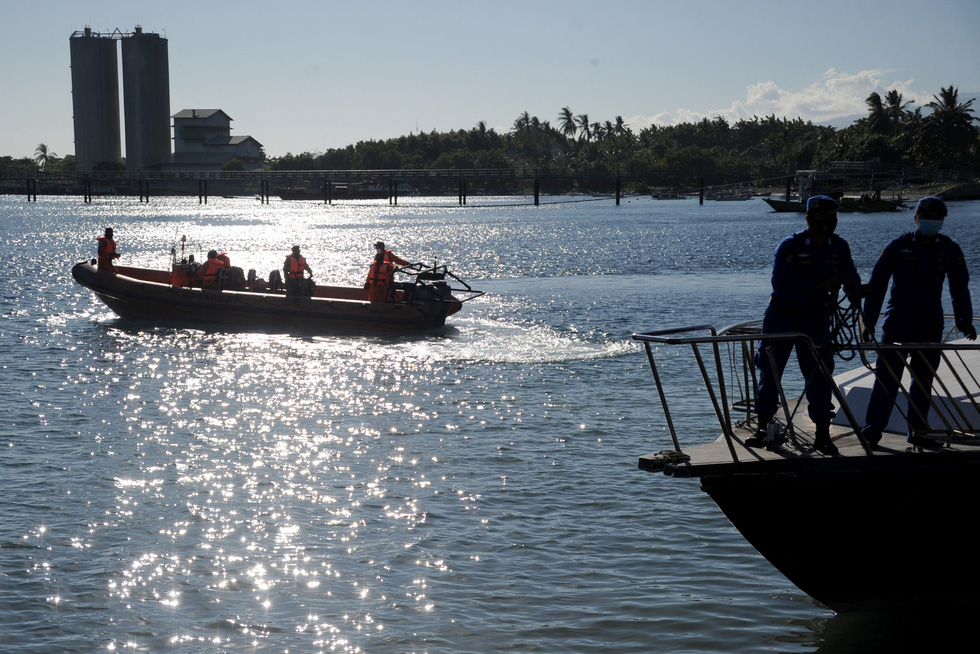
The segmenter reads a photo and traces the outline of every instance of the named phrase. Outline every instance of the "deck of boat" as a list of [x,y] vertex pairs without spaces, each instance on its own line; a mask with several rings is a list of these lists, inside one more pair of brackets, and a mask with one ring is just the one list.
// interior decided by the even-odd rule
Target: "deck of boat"
[[795,443],[791,438],[774,451],[744,446],[745,440],[754,434],[754,429],[735,426],[731,450],[724,435],[709,443],[684,447],[683,452],[665,451],[639,456],[639,469],[651,472],[662,472],[673,477],[698,477],[739,473],[748,474],[764,471],[769,474],[835,469],[841,471],[857,466],[866,469],[870,465],[897,465],[896,455],[917,455],[914,465],[921,465],[924,461],[921,456],[939,456],[952,453],[966,453],[980,456],[980,439],[934,439],[940,447],[914,447],[909,443],[905,434],[886,432],[873,452],[869,455],[851,428],[831,424],[831,439],[840,452],[835,455],[825,455],[813,449],[813,425],[808,418],[797,416],[794,420]]
[[[814,426],[807,414],[807,401],[804,397],[787,398],[787,407],[775,419],[785,437],[784,443],[774,450],[746,447],[744,442],[754,434],[757,419],[750,410],[752,398],[735,398],[727,412],[716,406],[716,419],[727,425],[728,431],[712,442],[701,444],[681,444],[679,436],[674,438],[675,449],[639,456],[639,469],[680,477],[697,477],[762,472],[768,473],[822,471],[844,471],[859,467],[866,470],[893,469],[933,462],[932,456],[955,455],[964,460],[980,459],[980,382],[977,377],[980,366],[980,344],[961,339],[947,344],[932,387],[932,408],[928,417],[930,431],[927,435],[937,446],[921,447],[908,443],[904,400],[899,396],[881,440],[872,450],[855,434],[854,425],[861,426],[874,382],[874,373],[869,367],[857,365],[832,377],[837,415],[831,426],[831,438],[840,453],[828,456],[813,449]],[[681,344],[708,344],[719,343],[740,345],[747,336],[738,331],[739,336],[726,335],[676,338],[672,333],[666,338],[648,340],[648,355],[654,363],[650,342]],[[912,381],[907,368],[902,375],[902,389],[908,389]],[[721,399],[723,384],[718,384],[712,394]],[[785,418],[791,406],[791,428],[787,430]],[[660,386],[661,400],[666,403],[666,388]],[[749,378],[744,370],[733,377]],[[745,358],[742,365],[752,366],[751,359]],[[727,380],[727,388],[738,388]],[[659,386],[664,381],[655,373]]]

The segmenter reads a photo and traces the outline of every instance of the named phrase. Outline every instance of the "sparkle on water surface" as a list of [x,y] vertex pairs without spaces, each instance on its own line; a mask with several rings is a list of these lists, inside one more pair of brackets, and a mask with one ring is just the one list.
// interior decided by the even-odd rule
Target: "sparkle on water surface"
[[[439,205],[427,198],[330,206],[213,197],[207,206],[188,199],[111,199],[41,198],[35,203],[0,198],[5,221],[2,371],[10,392],[0,402],[3,477],[0,493],[7,515],[0,532],[0,605],[13,651],[637,651],[755,651],[805,651],[853,640],[857,627],[810,602],[753,551],[693,484],[636,472],[636,456],[669,446],[643,352],[628,338],[632,331],[694,323],[726,324],[758,317],[766,301],[771,252],[779,238],[801,227],[799,216],[770,214],[761,202],[706,205],[633,199],[616,208],[611,201],[512,206],[513,199],[487,199],[498,207]],[[166,267],[174,245],[199,258],[212,247],[228,251],[234,264],[266,276],[299,243],[321,283],[361,285],[377,239],[408,260],[444,263],[487,295],[469,303],[440,331],[395,337],[242,333],[147,325],[120,320],[69,277],[70,264],[93,256],[97,235],[113,225],[124,264]],[[842,219],[860,271],[866,277],[884,241],[908,227],[910,215]],[[681,405],[680,427],[689,438],[713,439],[715,431],[693,393]],[[976,266],[977,238],[951,220],[948,226]],[[978,217],[978,202],[952,209]],[[695,391],[701,383],[693,376],[678,379]],[[673,353],[658,354],[669,369]]]

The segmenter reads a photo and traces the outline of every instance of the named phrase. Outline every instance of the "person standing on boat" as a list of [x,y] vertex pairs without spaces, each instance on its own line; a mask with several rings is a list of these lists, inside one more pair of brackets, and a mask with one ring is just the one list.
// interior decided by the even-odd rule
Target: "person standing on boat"
[[[838,202],[827,196],[814,196],[807,199],[806,214],[807,228],[784,239],[775,250],[771,277],[772,291],[762,324],[762,334],[798,332],[807,335],[817,347],[820,359],[830,373],[834,369],[833,350],[828,344],[831,311],[835,308],[838,290],[846,281],[850,289],[858,289],[860,283],[848,243],[836,234]],[[745,442],[751,447],[765,446],[768,426],[775,417],[778,406],[778,384],[794,346],[800,368],[806,382],[805,392],[808,402],[808,413],[815,426],[814,449],[825,454],[837,454],[837,449],[830,439],[829,427],[834,414],[830,385],[819,369],[819,362],[808,345],[801,341],[785,340],[769,340],[762,338],[754,361],[759,370],[759,385],[755,400],[755,409],[759,422],[757,432]],[[769,354],[770,347],[775,368],[771,364]]]
[[304,272],[309,272],[312,279],[313,272],[306,260],[300,253],[300,245],[294,245],[291,250],[291,254],[286,257],[283,268],[283,273],[286,279],[286,294],[292,296],[309,295],[304,290]]
[[216,250],[209,250],[207,261],[198,268],[197,275],[202,279],[202,288],[217,289],[221,287],[221,278],[223,271],[230,268],[230,258],[224,253],[219,254]]
[[104,236],[97,238],[98,244],[98,269],[105,270],[111,273],[117,273],[113,261],[121,256],[116,252],[116,244],[113,238],[113,229],[110,227],[105,229]]
[[396,264],[402,266],[409,265],[409,262],[393,254],[392,250],[385,248],[384,242],[378,241],[375,245],[375,257],[370,269],[364,287],[368,292],[368,301],[374,303],[382,303],[391,301],[392,281]]
[[[946,205],[940,198],[931,196],[919,199],[914,217],[916,229],[896,238],[886,245],[872,272],[863,311],[866,341],[872,341],[882,304],[891,278],[891,290],[882,330],[882,343],[938,343],[943,339],[944,323],[942,292],[944,280],[948,279],[956,328],[970,340],[976,340],[977,332],[972,322],[973,310],[968,286],[969,276],[962,250],[951,238],[938,233],[947,215]],[[928,430],[929,399],[934,372],[941,358],[938,350],[923,350],[918,354],[903,350],[881,350],[876,367],[876,378],[867,409],[863,436],[872,447],[880,441],[896,400],[899,381],[907,362],[912,375],[909,392],[908,421],[908,441],[914,445],[934,445],[919,433]]]

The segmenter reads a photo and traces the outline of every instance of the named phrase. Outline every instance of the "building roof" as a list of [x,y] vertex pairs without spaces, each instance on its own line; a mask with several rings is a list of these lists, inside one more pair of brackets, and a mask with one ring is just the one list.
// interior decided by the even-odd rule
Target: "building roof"
[[206,145],[238,145],[250,140],[254,142],[259,147],[263,147],[262,144],[252,137],[248,135],[241,135],[237,136],[215,136],[205,141]]
[[173,115],[172,118],[177,119],[206,119],[220,113],[229,121],[234,120],[220,109],[184,109]]

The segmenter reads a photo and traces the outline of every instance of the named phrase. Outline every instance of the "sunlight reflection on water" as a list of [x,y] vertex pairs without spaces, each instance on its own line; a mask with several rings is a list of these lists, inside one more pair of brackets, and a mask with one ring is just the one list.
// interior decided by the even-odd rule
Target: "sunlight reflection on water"
[[[12,281],[0,295],[2,370],[10,391],[1,400],[4,523],[0,524],[0,604],[5,610],[5,645],[13,651],[480,651],[499,650],[646,652],[654,639],[664,651],[728,652],[813,651],[829,615],[794,589],[743,541],[697,486],[636,472],[636,456],[670,446],[642,350],[628,338],[632,331],[705,322],[719,326],[760,316],[768,294],[770,257],[777,240],[799,226],[799,217],[772,215],[758,206],[668,207],[656,202],[495,208],[426,205],[424,199],[354,206],[219,199],[204,207],[189,199],[154,198],[149,206],[103,198],[85,206],[71,198],[44,198],[33,204],[0,199],[6,213],[5,272]],[[166,267],[171,247],[186,233],[188,253],[227,248],[235,264],[267,274],[299,242],[322,283],[362,284],[374,240],[383,239],[402,257],[448,264],[488,295],[466,305],[442,331],[397,337],[297,336],[159,327],[120,320],[67,276],[68,264],[94,254],[94,237],[112,223],[126,262]],[[887,231],[905,217],[864,216],[843,222],[862,273],[870,269]],[[688,438],[713,438],[717,428],[704,419],[697,376],[680,373],[682,404],[696,413],[677,422]],[[67,266],[41,267],[26,282],[27,251]],[[955,236],[974,254],[979,237],[964,230]]]

